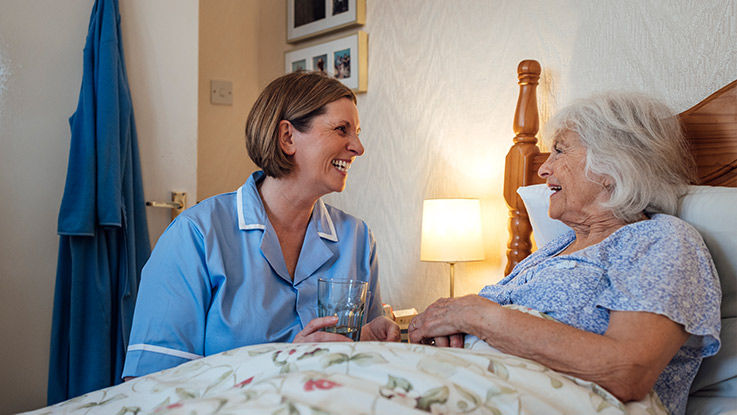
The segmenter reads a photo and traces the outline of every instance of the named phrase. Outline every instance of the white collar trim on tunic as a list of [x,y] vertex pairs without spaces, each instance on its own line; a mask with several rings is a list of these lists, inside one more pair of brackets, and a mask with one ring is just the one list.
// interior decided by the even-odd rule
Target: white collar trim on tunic
[[237,209],[238,221],[239,229],[244,230],[258,229],[263,230],[265,229],[265,225],[256,223],[257,224],[246,224],[243,209],[243,189],[244,185],[238,188],[237,193]]
[[338,240],[334,225],[332,220],[322,199],[318,199],[317,203],[313,212],[314,214],[314,210],[319,209],[321,213],[321,218],[325,218],[327,223],[327,227],[330,231],[330,234],[318,231],[318,235],[325,239],[335,242]]
[[[323,238],[335,242],[339,240],[331,217],[322,199],[318,199],[312,214],[317,214],[316,223],[318,230],[318,235]],[[236,202],[237,206],[238,225],[240,230],[251,230],[255,229],[264,230],[266,226],[262,223],[247,223],[245,217],[243,208],[244,202],[244,187],[250,185],[248,182],[237,189],[237,198]],[[321,232],[321,228],[326,228],[329,232]],[[250,177],[248,181],[252,181]]]

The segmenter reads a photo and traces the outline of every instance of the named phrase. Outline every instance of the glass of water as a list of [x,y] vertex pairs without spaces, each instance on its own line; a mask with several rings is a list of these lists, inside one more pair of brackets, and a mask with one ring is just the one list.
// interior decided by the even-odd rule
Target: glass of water
[[318,317],[334,316],[338,317],[337,325],[324,328],[324,331],[341,334],[355,341],[359,341],[363,321],[367,292],[367,282],[355,280],[341,279],[319,279],[318,280]]

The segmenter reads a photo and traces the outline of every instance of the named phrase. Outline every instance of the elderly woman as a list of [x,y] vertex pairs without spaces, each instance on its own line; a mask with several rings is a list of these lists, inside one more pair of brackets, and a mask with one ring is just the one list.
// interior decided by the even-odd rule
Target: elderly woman
[[246,144],[249,155],[263,171],[254,172],[237,191],[206,199],[179,215],[160,238],[143,272],[123,374],[125,378],[139,376],[175,366],[187,361],[242,346],[268,342],[291,342],[350,341],[347,337],[317,330],[337,324],[337,317],[317,318],[317,279],[347,278],[366,281],[372,295],[367,301],[368,324],[362,329],[361,340],[399,340],[399,330],[396,324],[382,316],[375,241],[365,222],[324,203],[320,198],[328,193],[343,191],[352,162],[365,151],[359,138],[360,127],[355,95],[343,84],[320,73],[298,72],[280,77],[269,84],[254,104],[246,122]]
[[[719,310],[721,294],[715,268],[703,240],[694,228],[674,216],[678,200],[692,176],[692,165],[678,121],[664,105],[643,95],[614,93],[580,101],[561,111],[549,124],[551,155],[538,171],[551,190],[549,216],[570,226],[572,231],[548,243],[517,265],[501,282],[484,288],[478,295],[438,300],[412,321],[409,330],[411,341],[461,346],[463,333],[476,337],[504,352],[535,360],[551,368],[599,384],[623,401],[641,399],[653,388],[670,413],[684,414],[688,390],[703,357],[715,354],[719,347]],[[539,311],[555,319],[541,319],[517,310],[518,305]]]

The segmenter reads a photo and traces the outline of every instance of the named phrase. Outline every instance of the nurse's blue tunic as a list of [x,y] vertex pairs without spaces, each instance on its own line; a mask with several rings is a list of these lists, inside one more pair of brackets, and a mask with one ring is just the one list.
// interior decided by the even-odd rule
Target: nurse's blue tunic
[[382,314],[379,290],[376,245],[370,230],[364,222],[318,200],[310,218],[293,278],[289,275],[277,236],[268,219],[256,185],[265,175],[256,171],[238,191],[212,197],[183,212],[170,225],[160,238],[143,270],[123,376],[140,376],[172,367],[190,360],[247,345],[271,342],[290,342],[308,322],[317,317],[317,278],[345,278],[367,281],[372,295],[367,301],[367,322]]

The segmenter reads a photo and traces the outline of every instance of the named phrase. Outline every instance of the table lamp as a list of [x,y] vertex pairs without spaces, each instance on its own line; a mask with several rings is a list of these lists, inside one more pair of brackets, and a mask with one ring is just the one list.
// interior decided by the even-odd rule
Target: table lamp
[[454,297],[454,266],[456,262],[475,261],[483,260],[484,256],[480,207],[480,201],[476,199],[428,199],[423,202],[423,210],[421,240],[421,261],[436,262],[446,262],[450,264],[450,297]]

